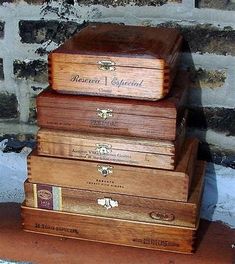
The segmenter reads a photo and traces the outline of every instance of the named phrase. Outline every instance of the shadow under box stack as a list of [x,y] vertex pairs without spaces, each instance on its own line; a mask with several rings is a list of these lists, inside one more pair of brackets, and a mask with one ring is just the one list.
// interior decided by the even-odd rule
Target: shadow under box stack
[[194,249],[194,243],[199,221],[199,213],[205,164],[196,160],[198,143],[196,139],[185,139],[185,130],[187,114],[184,108],[188,85],[188,74],[177,70],[183,39],[175,29],[151,28],[106,24],[94,24],[85,28],[49,55],[49,77],[51,87],[41,93],[37,98],[38,125],[40,126],[37,150],[33,151],[28,158],[28,179],[25,183],[25,201],[22,207],[23,228],[27,231],[122,245],[186,253],[191,253]]

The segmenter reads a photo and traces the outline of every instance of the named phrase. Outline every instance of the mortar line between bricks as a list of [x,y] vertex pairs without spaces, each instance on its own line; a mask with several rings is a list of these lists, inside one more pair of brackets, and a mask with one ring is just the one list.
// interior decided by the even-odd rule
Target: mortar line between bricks
[[[18,133],[23,134],[36,134],[38,127],[35,125],[25,124],[23,123],[19,124],[15,123],[11,123],[1,122],[0,120],[0,135],[9,134],[14,134]],[[4,126],[1,125],[4,124]]]
[[188,128],[187,132],[188,136],[191,136],[196,137],[205,142],[209,144],[222,147],[224,149],[234,151],[235,147],[235,136],[231,136],[227,137],[225,133],[217,132],[213,130],[209,129],[205,131],[206,130],[194,128]]
[[[235,19],[234,12],[225,10],[189,8],[189,6],[192,6],[192,0],[190,0],[190,5],[185,1],[182,3],[171,3],[164,5],[160,7],[154,7],[144,6],[142,7],[127,5],[124,7],[121,6],[113,8],[112,7],[108,8],[101,5],[92,5],[88,7],[83,5],[75,5],[75,7],[79,8],[83,11],[80,19],[75,16],[70,16],[70,20],[76,20],[76,22],[81,23],[89,17],[91,21],[101,21],[110,18],[117,20],[120,22],[128,22],[128,18],[130,18],[130,12],[132,17],[137,19],[138,21],[142,21],[145,19],[150,19],[155,20],[164,19],[168,21],[171,19],[174,20],[186,21],[194,23],[209,23],[214,25],[218,25],[219,20],[221,25],[229,25],[235,27]],[[19,11],[16,13],[21,14],[19,19],[25,19],[36,20],[42,18],[42,16],[40,13],[40,6],[35,6],[31,5],[25,4],[18,4],[15,8]],[[50,14],[43,17],[46,19],[59,19],[55,14]],[[0,15],[2,9],[6,13],[6,9],[12,9],[14,4],[9,4],[9,7],[0,7]],[[97,11],[102,12],[102,18],[94,17],[96,18],[92,19],[92,13],[94,16]],[[129,22],[134,23],[137,21],[134,21],[130,19]]]
[[[26,89],[20,85],[20,81],[16,81],[14,78],[13,67],[13,62],[15,58],[15,52],[11,52],[16,49],[17,49],[19,41],[18,26],[18,19],[16,18],[7,18],[5,21],[5,35],[4,40],[5,44],[7,47],[8,51],[4,57],[3,56],[4,64],[5,87],[8,89],[6,90],[13,89],[17,97],[18,103],[18,108],[20,119],[20,121],[27,122],[29,113],[29,110],[27,109],[29,105],[28,93]],[[25,104],[27,104],[26,108]]]
[[[115,19],[116,22],[126,22],[131,24],[135,24],[137,22],[142,22],[146,20],[150,20],[154,24],[158,24],[159,20],[166,21],[181,21],[188,25],[193,24],[193,25],[203,23],[211,24],[218,27],[218,21],[221,26],[230,26],[235,27],[235,18],[233,11],[229,11],[209,9],[202,9],[194,8],[189,11],[189,9],[181,4],[170,4],[160,7],[137,7],[128,5],[124,7],[106,8],[102,6],[96,6],[97,9],[102,13],[102,17],[100,18],[91,19],[91,21],[110,21],[110,18]],[[129,20],[125,19],[129,17]]]

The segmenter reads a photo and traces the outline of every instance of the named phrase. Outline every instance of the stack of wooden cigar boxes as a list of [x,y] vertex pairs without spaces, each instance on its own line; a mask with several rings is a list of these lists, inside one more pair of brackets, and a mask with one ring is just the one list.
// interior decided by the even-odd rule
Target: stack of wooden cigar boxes
[[37,98],[37,110],[39,130],[37,137],[38,147],[28,158],[28,178],[25,184],[25,201],[22,207],[23,228],[27,231],[114,244],[186,253],[191,253],[195,248],[195,241],[199,220],[199,213],[205,164],[197,159],[197,139],[185,139],[185,130],[187,115],[184,105],[188,86],[188,74],[177,70],[181,52],[182,38],[176,29],[127,26],[108,24],[92,24],[82,30],[49,55],[49,77],[50,87],[42,92]]

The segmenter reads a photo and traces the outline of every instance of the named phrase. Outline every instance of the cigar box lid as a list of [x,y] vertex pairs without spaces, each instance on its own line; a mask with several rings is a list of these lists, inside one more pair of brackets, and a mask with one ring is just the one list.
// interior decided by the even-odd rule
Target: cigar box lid
[[72,109],[77,111],[77,116],[81,115],[83,118],[87,118],[85,113],[89,111],[94,112],[106,110],[112,115],[118,114],[132,116],[130,115],[141,116],[147,116],[169,118],[176,119],[180,109],[184,105],[187,98],[187,93],[189,80],[189,76],[188,72],[180,71],[177,75],[175,82],[172,89],[169,95],[165,98],[161,100],[155,102],[151,101],[135,100],[103,97],[63,94],[59,94],[54,90],[49,88],[40,93],[37,97],[37,107],[38,111],[44,107],[48,107],[48,115],[52,109]]
[[[138,26],[129,26],[114,24],[105,24],[95,23],[87,26],[68,40],[62,45],[51,53],[51,59],[58,62],[71,62],[91,64],[96,64],[99,57],[103,58],[105,57],[108,61],[113,58],[116,66],[124,66],[152,68],[163,70],[171,61],[181,47],[182,38],[178,30],[166,28],[158,28]],[[65,58],[62,54],[68,55]]]

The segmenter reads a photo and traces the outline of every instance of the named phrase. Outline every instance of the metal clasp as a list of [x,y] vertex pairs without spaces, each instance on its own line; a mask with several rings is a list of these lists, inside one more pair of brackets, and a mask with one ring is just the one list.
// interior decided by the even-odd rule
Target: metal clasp
[[112,61],[104,60],[102,61],[98,61],[98,67],[100,70],[107,71],[114,71],[116,70],[115,63]]
[[99,154],[103,155],[111,153],[112,149],[112,146],[107,144],[96,144],[96,150]]
[[100,199],[97,199],[97,203],[107,209],[110,209],[114,207],[118,207],[118,201],[113,200],[110,198],[104,198]]
[[112,117],[113,116],[112,112],[114,111],[110,109],[101,109],[97,108],[97,114],[101,119],[105,120],[109,117]]
[[112,166],[104,165],[98,165],[97,168],[98,166],[98,170],[101,174],[101,175],[105,177],[108,176],[108,175],[113,173],[113,168]]
[[150,215],[150,217],[155,220],[167,221],[168,222],[174,221],[175,217],[175,215],[171,213],[163,212],[153,211],[155,212],[151,212]]

